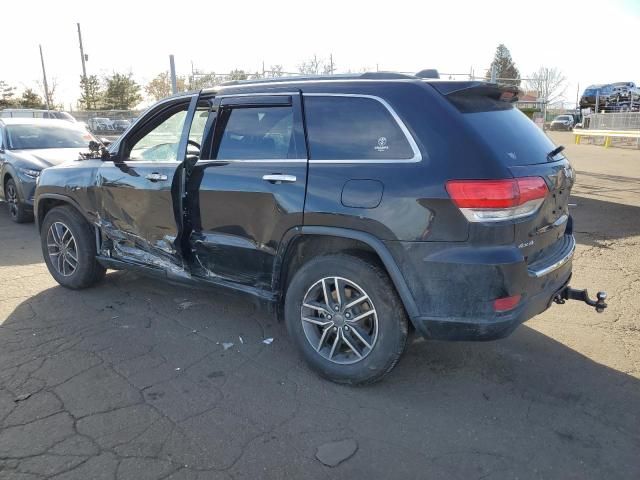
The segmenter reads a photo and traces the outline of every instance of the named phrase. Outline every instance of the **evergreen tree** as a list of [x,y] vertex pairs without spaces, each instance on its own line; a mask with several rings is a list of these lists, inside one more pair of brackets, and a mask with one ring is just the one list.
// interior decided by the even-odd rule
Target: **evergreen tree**
[[503,44],[499,44],[496,50],[494,58],[486,74],[486,79],[491,80],[491,70],[495,67],[496,78],[498,83],[519,86],[521,82],[520,77],[520,73],[515,64],[512,58],[509,49]]

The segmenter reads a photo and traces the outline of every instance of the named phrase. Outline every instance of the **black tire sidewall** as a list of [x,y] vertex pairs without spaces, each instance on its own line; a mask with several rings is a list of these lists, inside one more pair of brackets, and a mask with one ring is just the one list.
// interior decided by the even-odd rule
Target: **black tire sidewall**
[[[47,213],[41,227],[41,243],[44,260],[49,271],[56,281],[62,286],[73,289],[87,288],[101,278],[105,270],[96,260],[95,238],[89,225],[83,217],[70,207],[56,207]],[[48,254],[47,241],[48,232],[51,225],[58,221],[69,227],[75,239],[78,258],[78,267],[72,275],[66,277],[57,272]]]
[[[6,191],[11,183],[15,189],[17,200],[17,208],[18,210],[16,216],[13,216],[9,210],[9,215],[12,221],[16,223],[25,223],[33,221],[33,215],[29,212],[27,210],[23,200],[21,197],[21,193],[19,188],[15,179],[10,177],[7,181],[5,187],[5,201],[6,199]],[[10,208],[8,202],[7,203],[7,207]]]
[[[397,362],[405,347],[408,328],[406,316],[404,309],[386,272],[377,265],[354,256],[341,254],[318,257],[303,265],[295,275],[288,287],[285,300],[285,320],[289,334],[297,345],[308,364],[324,377],[339,383],[361,384],[374,382],[390,371]],[[334,276],[344,277],[358,284],[371,298],[378,316],[378,337],[373,349],[364,359],[353,364],[343,365],[330,362],[317,353],[307,339],[302,326],[301,315],[302,302],[308,289],[321,278]]]

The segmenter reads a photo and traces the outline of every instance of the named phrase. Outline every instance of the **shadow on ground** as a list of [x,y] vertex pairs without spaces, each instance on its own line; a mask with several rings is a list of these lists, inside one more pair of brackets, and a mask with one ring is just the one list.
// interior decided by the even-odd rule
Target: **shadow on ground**
[[590,246],[606,247],[606,241],[616,240],[640,236],[640,206],[635,206],[577,195],[572,195],[570,201],[577,205],[569,209],[573,219],[574,231],[577,242]]
[[[17,224],[11,221],[6,204],[0,200],[0,267],[29,265],[43,262],[40,247],[40,241],[38,233],[34,223]],[[7,245],[11,245],[10,249]]]
[[[45,290],[19,305],[0,328],[0,474],[27,472],[38,478],[60,474],[60,478],[156,478],[187,479],[236,478],[522,478],[639,478],[640,382],[635,378],[596,363],[548,337],[522,325],[509,339],[487,343],[442,343],[413,338],[402,361],[384,382],[365,388],[342,387],[326,382],[307,370],[288,341],[283,327],[245,296],[171,286],[130,273],[110,273],[99,288],[75,292],[58,287]],[[313,458],[319,444],[351,437],[359,443],[355,455],[332,470]],[[275,338],[271,345],[263,343],[264,338]]]

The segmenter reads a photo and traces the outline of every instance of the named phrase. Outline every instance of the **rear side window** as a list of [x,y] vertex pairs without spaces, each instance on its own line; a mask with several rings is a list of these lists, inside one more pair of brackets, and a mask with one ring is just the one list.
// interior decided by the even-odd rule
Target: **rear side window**
[[217,159],[233,160],[280,159],[295,158],[295,144],[293,132],[293,111],[291,107],[252,107],[248,108],[235,108],[227,112],[226,123],[220,142],[217,155]]
[[310,160],[404,160],[414,158],[414,153],[406,137],[397,122],[386,107],[375,99],[360,97],[323,96],[305,96],[304,100]]

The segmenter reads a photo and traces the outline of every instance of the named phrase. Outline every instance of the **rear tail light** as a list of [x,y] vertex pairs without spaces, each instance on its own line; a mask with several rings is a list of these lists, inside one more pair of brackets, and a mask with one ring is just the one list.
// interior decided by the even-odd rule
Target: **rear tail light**
[[446,189],[453,201],[470,222],[494,222],[515,219],[525,217],[534,213],[540,208],[548,192],[547,185],[542,177],[524,177],[515,179],[495,180],[451,180],[446,183]]
[[494,300],[493,307],[495,312],[503,312],[511,310],[516,307],[519,303],[521,299],[521,295],[518,294],[513,296],[505,297]]

